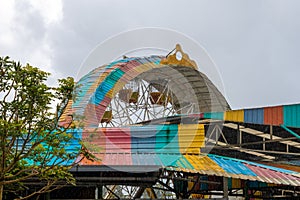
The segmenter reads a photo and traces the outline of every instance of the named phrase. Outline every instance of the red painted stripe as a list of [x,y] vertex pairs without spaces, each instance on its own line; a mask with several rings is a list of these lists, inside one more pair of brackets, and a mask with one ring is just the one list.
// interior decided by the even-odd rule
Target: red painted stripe
[[283,106],[277,106],[273,107],[265,107],[264,110],[264,124],[276,125],[280,125],[283,124]]
[[106,139],[106,150],[107,152],[116,153],[131,153],[131,138],[130,129],[128,128],[111,128],[104,130],[104,131]]

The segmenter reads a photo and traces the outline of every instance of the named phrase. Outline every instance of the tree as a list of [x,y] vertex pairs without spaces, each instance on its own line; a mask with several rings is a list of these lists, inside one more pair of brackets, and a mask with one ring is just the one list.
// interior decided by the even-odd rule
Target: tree
[[[34,190],[34,192],[22,196],[18,196],[17,199],[24,199],[42,194],[59,188],[67,184],[75,184],[75,180],[69,170],[76,163],[74,161],[82,151],[79,144],[79,140],[73,133],[70,126],[62,127],[58,127],[58,120],[62,111],[72,97],[74,82],[73,78],[61,79],[58,87],[50,87],[45,84],[50,74],[28,64],[24,67],[18,62],[10,60],[8,56],[0,59],[0,124],[0,200],[2,200],[4,193],[16,191],[25,190],[29,180],[33,180],[44,183]],[[57,108],[58,112],[54,112],[51,106],[54,101],[61,101]],[[78,148],[70,150],[75,147]]]

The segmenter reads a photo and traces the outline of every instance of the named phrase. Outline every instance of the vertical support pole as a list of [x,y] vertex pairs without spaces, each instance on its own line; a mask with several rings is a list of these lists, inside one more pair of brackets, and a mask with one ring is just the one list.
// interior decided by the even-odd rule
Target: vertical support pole
[[100,186],[96,186],[95,191],[95,199],[103,199],[102,193],[102,189],[103,187],[101,184]]
[[273,138],[273,127],[274,126],[270,125],[270,140],[274,139]]
[[223,198],[224,200],[228,200],[229,195],[228,188],[228,178],[227,177],[223,177]]
[[214,126],[215,136],[216,145],[218,145],[218,141],[219,137],[218,135],[219,133],[217,128],[215,127]]
[[242,141],[242,131],[240,129],[239,134],[239,143],[241,147]]
[[265,146],[266,148],[265,142],[265,138],[263,138],[263,151],[267,150],[266,149]]
[[98,194],[99,191],[97,190],[99,190],[98,187],[99,186],[96,186],[95,191],[95,199],[99,199]]
[[241,148],[242,140],[242,131],[240,130],[240,126],[238,123],[237,128],[237,134],[238,132],[237,138],[237,142]]

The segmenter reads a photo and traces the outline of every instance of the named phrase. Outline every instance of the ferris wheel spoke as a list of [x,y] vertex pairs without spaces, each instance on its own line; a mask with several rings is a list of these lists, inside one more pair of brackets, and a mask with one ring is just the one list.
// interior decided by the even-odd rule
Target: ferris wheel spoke
[[137,114],[138,111],[136,109],[136,112],[133,112],[132,115],[135,115],[133,116],[137,117],[136,123],[137,122],[139,122],[138,119],[142,121],[145,120],[141,118],[141,116],[142,112],[140,110],[140,114]]
[[117,121],[117,119],[119,120],[121,125],[122,123],[123,125],[122,121],[122,117],[124,116],[123,110],[124,112],[124,109],[120,109],[121,106],[120,103],[122,101],[118,100],[120,101],[116,101],[114,98],[114,102],[116,106],[116,109],[112,111],[116,111],[114,112],[115,114],[115,118],[117,117],[119,117],[115,120],[113,121]]
[[[143,79],[143,76],[139,77],[138,77],[126,84],[112,99],[108,108],[109,108],[112,113],[112,120],[101,126],[121,126],[128,125],[165,117],[173,115],[179,112],[182,113],[191,113],[194,109],[192,103],[182,105],[184,106],[177,109],[174,102],[177,101],[176,106],[179,102],[174,99],[175,95],[170,88],[171,85],[169,80],[164,79],[151,81]],[[124,99],[123,95],[127,95]],[[121,91],[125,93],[120,94]]]

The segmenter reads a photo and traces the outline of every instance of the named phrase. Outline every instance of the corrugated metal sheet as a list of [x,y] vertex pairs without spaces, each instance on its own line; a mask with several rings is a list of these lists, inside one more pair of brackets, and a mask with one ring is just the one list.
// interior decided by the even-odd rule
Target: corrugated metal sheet
[[300,160],[294,160],[296,161],[291,160],[293,161],[282,161],[279,163],[266,163],[266,165],[270,165],[278,168],[281,168],[293,171],[300,173]]
[[122,152],[116,153],[107,153],[99,153],[95,155],[102,160],[100,161],[92,162],[85,160],[81,161],[81,165],[93,165],[97,164],[111,166],[111,167],[116,166],[153,166],[155,165],[165,167],[170,170],[182,171],[186,172],[197,173],[210,176],[222,176],[235,179],[231,183],[232,187],[236,187],[243,184],[237,180],[243,180],[258,181],[268,183],[280,184],[287,185],[300,186],[300,174],[292,171],[246,161],[213,155],[190,155],[159,153],[126,153]]
[[188,160],[184,155],[180,154],[180,157],[175,161],[177,162],[172,163],[174,164],[170,166],[174,166],[184,168],[188,170],[194,170],[194,167]]
[[121,153],[105,153],[102,157],[102,161],[101,159],[102,165],[114,166],[115,165],[121,166],[132,165],[132,156],[131,154]]
[[[229,159],[239,161],[237,162],[242,162],[247,164],[256,166],[272,170],[277,171],[284,173],[291,174],[298,174],[298,173],[294,171],[281,168],[279,168],[272,166],[259,163],[257,163],[250,161],[242,160],[233,158],[229,158]],[[221,156],[213,155],[219,157],[224,157],[222,156]],[[226,158],[228,158],[227,156]]]
[[300,104],[295,104],[293,105],[287,105],[283,106],[284,125],[291,127],[300,127]]
[[173,124],[171,125],[166,125],[168,126],[162,125],[160,125],[156,126],[156,138],[155,149],[157,153],[179,153],[178,138],[178,126],[177,124]]
[[[129,61],[135,63],[137,62],[132,59],[128,60],[126,59],[121,62],[115,63],[113,67],[112,65],[113,70],[111,70],[109,74],[107,74],[106,78],[102,81],[96,89],[93,95],[90,99],[89,103],[92,104],[96,104],[96,105],[100,104],[102,105],[101,109],[97,112],[97,121],[99,122],[103,115],[103,114],[111,99],[115,94],[115,92],[119,90],[128,80],[134,78],[132,77],[125,76],[125,72],[128,71],[128,70],[125,63]],[[149,66],[145,66],[133,64],[132,66],[137,67],[133,69],[139,73],[133,73],[129,72],[132,74],[135,74],[135,76],[141,73],[150,69]],[[88,117],[87,118],[87,122],[85,123],[89,126],[93,124],[95,124],[90,122],[96,118]],[[107,102],[105,99],[107,96],[109,99]],[[137,69],[141,68],[141,70],[140,71]],[[90,115],[86,115],[84,116],[89,116]],[[107,69],[111,69],[109,68],[107,67]]]
[[[186,165],[182,166],[178,165],[177,168],[171,167],[170,170],[176,170],[188,172],[196,172],[202,174],[219,176],[223,176],[236,179],[243,180],[257,181],[261,182],[274,184],[287,185],[300,186],[300,178],[299,173],[274,167],[270,167],[266,165],[258,164],[251,162],[225,157],[214,155],[208,155],[208,157],[202,156],[196,156],[190,155],[187,159],[192,165],[197,167],[193,169],[186,168]],[[238,180],[235,184],[242,184]]]
[[[300,104],[292,104],[294,105],[275,106],[273,107],[257,108],[241,110],[233,110],[224,112],[224,117],[225,121],[240,122],[250,123],[257,124],[281,125],[283,124],[290,127],[295,127],[300,128]],[[213,119],[217,119],[222,120],[222,112],[216,113],[204,113],[204,118]]]
[[158,154],[158,156],[163,164],[162,166],[166,167],[167,166],[174,166],[177,161],[178,160],[180,159],[182,155],[180,154],[169,154],[163,153],[165,154],[161,153],[163,154]]
[[99,153],[104,151],[107,152],[141,153],[160,153],[177,154],[181,151],[183,153],[200,153],[200,148],[204,145],[205,135],[204,125],[182,125],[172,124],[170,125],[159,125],[137,126],[117,128],[110,128],[84,129],[82,137],[84,142],[93,146],[92,152],[98,152],[96,147],[100,148]]
[[[140,153],[133,153],[129,154],[125,153],[104,153],[96,155],[103,160],[92,163],[85,160],[80,163],[83,165],[92,165],[99,164],[113,167],[116,166],[155,166],[153,165],[164,167],[170,170],[181,171],[193,173],[198,173],[210,176],[222,176],[232,178],[230,182],[230,188],[238,187],[242,184],[241,180],[259,181],[260,182],[287,185],[300,186],[300,178],[299,173],[292,172],[288,170],[285,171],[274,167],[269,167],[265,165],[258,164],[251,162],[213,155],[205,156],[207,155],[193,155],[171,154]],[[257,183],[253,183],[252,187],[257,186]]]
[[[155,141],[159,142],[153,148],[156,152],[148,153],[150,152],[140,153],[128,153],[120,152],[110,153],[106,150],[102,153],[95,154],[95,155],[102,160],[92,163],[83,159],[81,165],[92,165],[97,164],[113,166],[118,165],[130,166],[133,165],[141,166],[146,165],[156,165],[164,167],[171,166],[170,169],[195,173],[212,176],[225,176],[233,179],[230,183],[232,187],[237,187],[244,183],[240,180],[247,180],[258,181],[268,183],[289,185],[300,186],[300,177],[298,173],[292,171],[269,166],[246,161],[213,155],[183,155],[179,153],[157,153],[162,149],[166,149],[165,147],[174,141],[175,136],[175,132],[170,134],[170,137],[163,136],[169,132],[176,131],[176,126],[172,125],[171,127],[155,127],[156,131],[155,133],[150,131],[154,129],[151,127],[144,127],[144,132],[139,129],[139,133],[134,135],[137,139],[140,133],[141,134],[145,133],[146,138],[151,138],[154,133],[156,136]],[[108,142],[116,143],[117,148],[121,149],[125,147],[118,147],[119,141],[114,141],[119,137],[128,138],[128,134],[126,134],[120,129],[114,129],[111,133],[107,133],[110,129],[103,130],[93,136],[93,143],[98,142],[99,146],[104,139],[100,137],[105,133],[105,137],[108,136],[108,139],[104,142]],[[248,182],[248,186],[254,187],[263,185],[260,183]],[[147,141],[151,143],[153,139]],[[118,131],[122,131],[123,133],[118,133]],[[143,138],[141,141],[145,141]]]
[[244,121],[245,123],[262,124],[264,123],[264,109],[262,108],[255,108],[253,109],[245,109],[244,112]]
[[152,153],[154,154],[148,154],[144,153],[144,154],[133,153],[131,154],[132,158],[132,161],[133,165],[153,165],[164,166],[164,163],[162,162],[162,158],[160,158],[158,154]]
[[[256,181],[279,184],[292,185],[300,185],[300,174],[296,172],[288,170],[251,162],[214,155],[204,155],[200,154],[199,147],[203,145],[204,137],[204,125],[173,125],[161,125],[139,126],[127,128],[107,128],[91,129],[83,131],[82,135],[92,146],[99,147],[94,149],[95,156],[100,159],[92,162],[85,159],[81,161],[81,165],[98,165],[119,166],[150,166],[172,167],[169,169],[196,173],[211,176],[223,176],[235,179]],[[242,183],[233,180],[232,185],[238,185]],[[75,133],[80,137],[82,132]],[[79,146],[79,143],[75,145]]]
[[178,125],[178,140],[179,144],[180,152],[184,154],[185,153],[195,153],[199,154],[200,152],[200,148],[203,147],[205,139],[205,134],[204,125],[202,124],[192,124],[188,125]]
[[224,120],[224,112],[213,112],[211,113],[204,113],[204,118],[207,119],[211,119]]
[[262,182],[273,183],[277,184],[288,185],[299,186],[300,184],[300,178],[293,176],[294,175],[284,173],[261,167],[253,165],[245,164],[248,168],[254,172],[261,180],[262,178]]
[[280,125],[283,124],[283,106],[277,106],[273,107],[265,107],[264,110],[264,124],[276,125]]
[[115,153],[121,152],[126,153],[131,153],[131,148],[132,150],[131,143],[132,145],[130,130],[129,128],[111,128],[107,129],[103,128],[102,130],[103,130],[105,136],[106,142],[105,146],[106,152]]
[[156,138],[156,132],[157,134],[156,126],[144,126],[138,127],[132,126],[134,127],[130,127],[131,136],[131,140],[132,144],[131,143],[133,153],[141,153],[146,152],[150,153],[150,152],[154,153],[155,152]]
[[232,160],[227,158],[215,156],[214,155],[210,155],[208,156],[226,171],[226,172],[234,174],[240,174],[252,176],[256,176],[256,174],[248,168],[241,162],[236,160]]
[[[222,166],[218,165],[219,164],[213,161],[213,160],[206,156],[185,155],[184,156],[187,160],[193,167],[195,170],[204,171],[212,171],[212,173],[219,172],[224,172],[224,168],[223,170]],[[180,167],[182,166],[177,166]]]
[[[64,149],[66,153],[74,158],[68,160],[66,159],[61,159],[60,156],[53,155],[50,151],[50,155],[46,156],[47,157],[45,163],[47,165],[70,165],[76,161],[77,160],[76,158],[81,148],[82,129],[73,129],[72,130],[68,130],[67,129],[66,134],[73,137],[67,141],[69,142],[65,142],[61,141],[61,144]],[[13,143],[14,147],[15,148],[20,150],[24,144],[27,149],[31,148],[32,146],[31,142],[24,142],[24,139],[20,138],[17,138],[15,142]],[[48,149],[49,149],[49,144],[48,146],[47,142],[41,142],[41,141],[39,137],[40,136],[31,136],[30,141],[34,142],[38,142],[38,140],[43,147],[43,148]],[[26,157],[23,159],[27,162],[26,165],[35,165],[39,162],[34,159],[31,157]],[[49,153],[48,151],[47,154]]]
[[244,122],[244,110],[233,110],[231,111],[226,111],[225,114],[225,121],[241,122]]

